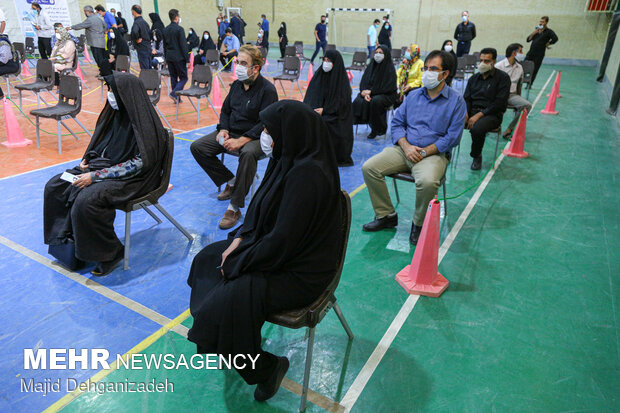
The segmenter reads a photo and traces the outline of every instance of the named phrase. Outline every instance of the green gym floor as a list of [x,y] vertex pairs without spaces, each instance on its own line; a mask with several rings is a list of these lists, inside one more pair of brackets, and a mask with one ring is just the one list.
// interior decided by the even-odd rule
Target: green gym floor
[[[620,135],[617,121],[604,112],[608,99],[591,68],[546,65],[542,68],[529,98],[532,102],[553,70],[561,70],[561,97],[557,102],[558,116],[540,115],[552,85],[551,81],[528,120],[525,148],[531,155],[528,159],[501,158],[485,179],[460,197],[447,201],[448,216],[441,223],[440,271],[451,283],[441,298],[409,297],[393,278],[412,258],[413,250],[408,243],[414,193],[411,185],[400,183],[402,203],[397,208],[401,222],[397,230],[374,233],[362,233],[361,226],[374,217],[367,191],[363,186],[352,192],[352,227],[342,279],[336,297],[356,337],[350,343],[335,314],[331,311],[316,329],[308,411],[401,412],[547,412],[584,411],[609,412],[620,410],[620,374],[618,317],[620,242]],[[291,366],[280,392],[265,404],[253,401],[253,390],[235,372],[206,370],[115,370],[94,378],[107,382],[163,380],[174,382],[174,392],[157,394],[119,393],[70,395],[50,408],[64,407],[63,411],[234,412],[291,412],[298,409],[306,348],[303,330],[288,330],[267,323],[263,329],[265,350],[290,358]],[[496,137],[487,137],[482,173],[469,170],[470,133],[464,132],[459,158],[448,167],[448,196],[455,196],[479,181],[491,166]],[[194,355],[195,347],[180,334],[192,325],[186,313],[175,320],[175,332],[169,324],[135,347],[134,352]],[[505,116],[506,127],[511,113]]]

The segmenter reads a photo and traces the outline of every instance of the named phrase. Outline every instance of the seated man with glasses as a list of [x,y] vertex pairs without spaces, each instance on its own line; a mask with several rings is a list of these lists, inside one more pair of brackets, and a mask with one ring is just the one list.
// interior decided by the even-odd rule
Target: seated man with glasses
[[[261,146],[260,137],[264,127],[259,118],[259,113],[268,106],[278,100],[278,95],[274,86],[260,74],[264,61],[259,49],[252,45],[244,45],[239,48],[238,63],[236,69],[237,80],[231,85],[230,90],[222,105],[219,123],[214,131],[192,143],[190,149],[195,159],[218,187],[226,183],[226,189],[217,196],[218,200],[230,200],[230,203],[219,225],[221,229],[228,229],[233,227],[241,216],[240,208],[244,207],[245,198],[253,182],[257,168],[257,161],[264,156]],[[239,155],[239,162],[236,177],[216,156],[223,152],[231,152]]]
[[466,128],[470,130],[472,138],[472,143],[470,155],[473,159],[471,170],[480,170],[482,163],[482,151],[487,133],[501,126],[503,115],[506,110],[510,92],[511,82],[510,76],[503,71],[495,68],[497,53],[495,48],[483,48],[480,53],[480,62],[478,66],[478,72],[469,79],[463,96],[467,105],[467,123]]
[[396,111],[392,123],[392,141],[395,145],[386,148],[380,153],[367,160],[361,168],[375,214],[375,219],[363,226],[363,230],[371,232],[398,226],[397,214],[391,201],[385,181],[385,176],[397,173],[410,172],[415,179],[416,191],[415,211],[410,236],[410,242],[415,245],[419,237],[429,203],[435,197],[449,162],[451,149],[458,144],[463,130],[466,116],[466,106],[462,97],[454,90],[445,84],[445,80],[450,77],[451,57],[448,52],[435,50],[428,55],[424,63],[422,79],[423,87],[410,92]]

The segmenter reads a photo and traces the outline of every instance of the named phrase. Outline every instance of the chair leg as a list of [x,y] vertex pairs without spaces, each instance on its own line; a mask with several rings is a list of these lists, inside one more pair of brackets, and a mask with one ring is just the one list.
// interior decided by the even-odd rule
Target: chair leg
[[19,103],[20,111],[23,111],[22,102],[22,90],[20,90],[22,89],[18,90],[19,96]]
[[498,131],[497,137],[495,150],[494,159],[494,163],[497,158],[498,149],[499,145],[499,142],[501,134],[501,128],[499,133]]
[[11,99],[11,94],[9,78],[8,76],[4,79],[6,79],[6,86],[7,90],[8,98]]
[[354,336],[337,302],[333,305],[334,310],[347,334],[349,338],[349,340],[353,340]]
[[88,129],[76,118],[78,117],[73,117],[73,118],[78,125],[85,131],[85,133],[90,136],[88,137],[92,137],[92,135]]
[[400,198],[398,189],[397,185],[397,181],[396,179],[392,179],[396,197],[397,199],[397,205],[400,204]]
[[141,205],[142,208],[158,223],[156,224],[161,224],[163,221],[146,206],[145,205]]
[[154,105],[155,108],[159,115],[165,123],[169,129],[172,129],[171,125],[169,123],[166,118],[160,111],[156,105]]
[[57,121],[57,125],[58,141],[58,153],[61,154],[62,152],[62,143],[61,126],[61,122],[59,121]]
[[300,412],[305,411],[306,405],[309,382],[310,372],[312,364],[312,357],[314,340],[314,336],[315,328],[308,328],[308,336],[307,351],[305,365],[304,376],[303,380],[302,391],[300,407]]
[[104,87],[104,82],[105,81],[101,80],[100,93],[100,102],[103,103]]
[[291,83],[291,94],[290,96],[292,100],[293,95],[293,91],[294,85],[292,80]]
[[298,82],[296,82],[302,98],[304,97],[303,92],[299,83],[299,80],[296,81]]
[[176,119],[178,122],[178,117],[179,105],[179,101],[177,97],[176,104]]
[[201,98],[200,97],[196,100],[198,100],[197,105],[196,111],[197,113],[197,125],[199,125],[200,115]]
[[211,107],[215,114],[217,119],[219,120],[219,114],[218,114],[214,105],[209,97],[207,95],[207,99]]
[[125,233],[124,256],[124,270],[129,270],[129,264],[130,242],[130,238],[131,216],[131,212],[126,212],[125,221]]
[[182,226],[158,203],[154,204],[154,205],[159,211],[161,213],[181,232],[187,237],[189,241],[193,241],[193,236]]
[[40,146],[40,119],[37,115],[36,118],[36,145],[38,149]]
[[60,119],[60,124],[66,128],[64,129],[67,129],[75,139],[79,141],[79,137],[61,120]]
[[448,214],[447,211],[447,199],[446,190],[446,186],[445,177],[443,183],[442,187],[443,189],[444,207],[444,218],[446,218]]

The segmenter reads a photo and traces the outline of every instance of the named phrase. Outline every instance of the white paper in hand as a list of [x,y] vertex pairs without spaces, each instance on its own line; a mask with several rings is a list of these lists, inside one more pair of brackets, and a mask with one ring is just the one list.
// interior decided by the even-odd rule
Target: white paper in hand
[[71,183],[75,182],[78,178],[78,176],[72,174],[67,172],[63,172],[63,174],[59,178],[68,182]]

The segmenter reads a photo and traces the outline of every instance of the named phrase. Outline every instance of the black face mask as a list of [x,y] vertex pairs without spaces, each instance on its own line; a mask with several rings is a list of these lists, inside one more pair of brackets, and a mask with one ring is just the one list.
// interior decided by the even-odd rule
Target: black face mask
[[325,22],[325,20],[321,20],[321,23],[324,24]]

